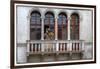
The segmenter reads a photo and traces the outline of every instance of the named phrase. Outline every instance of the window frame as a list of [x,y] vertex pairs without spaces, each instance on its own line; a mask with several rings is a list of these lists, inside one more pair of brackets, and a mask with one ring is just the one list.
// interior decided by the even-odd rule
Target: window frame
[[[71,20],[70,20],[70,38],[71,40],[80,40],[80,17],[78,13],[72,13],[72,15],[71,15]],[[76,31],[77,28],[79,29]],[[77,20],[77,21],[76,20]],[[73,22],[73,23],[72,23]],[[77,22],[77,23],[76,23]],[[77,25],[76,25],[77,24]],[[74,34],[74,35],[73,34]],[[73,37],[74,37],[74,38]]]
[[[41,40],[41,35],[40,35],[40,38],[38,38],[36,37],[36,38],[34,38],[32,37],[32,31],[31,30],[33,29],[33,27],[36,27],[34,28],[34,31],[37,34],[36,32],[38,31],[41,34],[41,15],[39,11],[35,11],[34,9],[31,13],[31,15],[30,16],[31,18],[30,18],[30,40]],[[40,27],[40,31],[37,30],[39,29],[38,26]],[[38,21],[40,22],[38,23]],[[34,21],[31,21],[34,20]],[[38,35],[35,35],[38,36]],[[33,17],[35,17],[33,18]],[[35,25],[33,26],[33,25]],[[34,15],[34,16],[33,16]],[[34,22],[34,23],[33,23]]]
[[[58,40],[68,40],[68,23],[67,16],[65,12],[61,12],[58,16],[58,23],[57,21],[58,27],[58,31],[57,36],[58,34]],[[65,39],[63,39],[62,35],[63,37],[63,32],[64,24],[65,22],[66,32],[67,32],[65,37],[67,38]],[[59,23],[61,24],[61,39],[59,39]],[[60,18],[61,22],[60,23],[59,20]]]
[[[11,5],[10,3],[11,10],[10,14],[11,13],[10,15],[11,21],[10,27],[11,25],[10,30],[11,32],[10,37],[11,35],[10,40],[10,45],[11,43],[10,48],[10,67],[11,69],[22,68],[37,67],[52,66],[67,65],[83,64],[97,63],[96,62],[96,5],[88,5],[74,4],[59,3],[55,3],[41,2],[27,1],[16,1],[18,0],[14,1],[16,0],[11,0]],[[93,34],[94,42],[93,40],[94,48],[94,58],[93,56],[94,60],[92,61],[87,61],[89,60],[82,62],[76,62],[78,61],[74,62],[67,63],[65,62],[54,63],[48,64],[33,64],[35,65],[31,64],[26,64],[16,65],[15,62],[15,52],[16,48],[15,45],[16,47],[15,43],[16,39],[15,32],[16,25],[15,22],[16,14],[15,16],[16,11],[15,10],[16,4],[25,4],[23,5],[28,4],[43,5],[56,6],[60,6],[71,7],[80,8],[78,7],[83,8],[87,8],[85,9],[92,8],[93,10],[93,21],[91,21],[95,24],[93,25],[94,29],[93,28],[94,32]]]

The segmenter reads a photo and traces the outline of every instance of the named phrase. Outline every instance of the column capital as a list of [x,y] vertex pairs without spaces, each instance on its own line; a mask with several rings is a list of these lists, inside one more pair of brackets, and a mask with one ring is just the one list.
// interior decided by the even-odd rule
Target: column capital
[[57,17],[54,18],[57,19],[58,19],[58,15]]
[[43,17],[42,15],[41,19],[45,19],[44,15]]
[[68,21],[72,19],[71,18],[70,15],[67,19]]

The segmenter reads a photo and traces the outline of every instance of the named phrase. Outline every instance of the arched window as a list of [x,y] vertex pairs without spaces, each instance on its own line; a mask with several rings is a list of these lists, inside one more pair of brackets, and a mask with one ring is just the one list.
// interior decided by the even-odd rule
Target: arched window
[[54,31],[54,14],[51,12],[47,12],[45,15],[44,28],[44,39],[54,39],[55,38]]
[[73,13],[71,16],[70,31],[70,38],[73,40],[79,40],[79,15],[77,13]]
[[67,15],[65,13],[61,13],[59,14],[58,23],[58,39],[61,40],[66,40],[67,38],[67,34],[68,36],[67,32],[68,34],[67,29]]
[[39,12],[38,11],[34,11],[31,13],[30,26],[30,39],[33,40],[40,40],[41,38],[41,16]]

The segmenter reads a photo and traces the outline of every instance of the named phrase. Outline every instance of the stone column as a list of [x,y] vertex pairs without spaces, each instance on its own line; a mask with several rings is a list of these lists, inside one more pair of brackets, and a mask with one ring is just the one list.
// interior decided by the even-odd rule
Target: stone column
[[57,22],[58,18],[56,16],[55,21],[55,40],[58,40],[58,26]]
[[41,40],[44,40],[44,17],[42,17],[41,20]]
[[[58,18],[56,16],[55,21],[55,40],[58,40],[58,23],[57,22]],[[57,52],[59,47],[58,46],[58,41],[56,44],[56,50]]]
[[70,40],[70,14],[68,14],[68,40]]
[[[41,40],[44,40],[44,17],[41,17]],[[44,52],[44,44],[43,43],[41,44],[42,52]]]

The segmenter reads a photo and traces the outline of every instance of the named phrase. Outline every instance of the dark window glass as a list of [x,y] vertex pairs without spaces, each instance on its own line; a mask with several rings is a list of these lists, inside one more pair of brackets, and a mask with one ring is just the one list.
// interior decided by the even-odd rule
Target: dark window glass
[[54,25],[54,17],[53,13],[49,12],[48,11],[45,15],[44,26],[44,39],[51,40],[53,40],[55,38]]
[[33,40],[40,40],[41,38],[41,16],[39,12],[35,11],[31,13],[30,26],[30,39]]
[[79,18],[78,14],[75,13],[71,15],[71,19],[70,30],[70,36],[72,40],[78,40],[79,38]]
[[58,39],[61,40],[66,40],[67,38],[67,32],[68,34],[67,29],[67,18],[66,14],[62,13],[60,15],[59,13],[58,24]]

